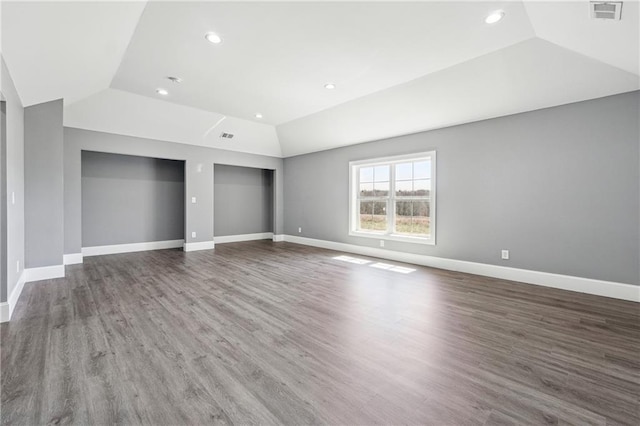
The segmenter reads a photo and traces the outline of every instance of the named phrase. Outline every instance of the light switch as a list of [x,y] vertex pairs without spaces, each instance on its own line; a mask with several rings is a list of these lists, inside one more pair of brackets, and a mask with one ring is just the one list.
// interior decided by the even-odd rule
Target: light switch
[[196,202],[196,197],[192,197],[191,200],[191,201],[194,205]]

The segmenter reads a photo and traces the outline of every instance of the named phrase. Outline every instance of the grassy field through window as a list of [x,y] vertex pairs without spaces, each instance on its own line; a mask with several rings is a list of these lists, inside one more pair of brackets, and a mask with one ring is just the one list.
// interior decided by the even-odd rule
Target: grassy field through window
[[[428,235],[430,231],[429,217],[416,217],[398,216],[396,219],[396,232],[398,233],[416,235]],[[386,231],[387,227],[387,215],[382,215],[360,214],[360,228],[363,230],[382,231]]]
[[387,226],[387,215],[360,214],[360,226],[362,230],[386,231]]

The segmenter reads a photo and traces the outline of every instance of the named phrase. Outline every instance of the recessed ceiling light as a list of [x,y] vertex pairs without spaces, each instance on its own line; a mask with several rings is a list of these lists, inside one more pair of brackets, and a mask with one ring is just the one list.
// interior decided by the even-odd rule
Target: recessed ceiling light
[[331,83],[328,83],[323,86],[327,89],[334,89],[336,88],[335,84]]
[[215,33],[211,32],[209,32],[205,34],[205,38],[210,42],[214,44],[218,44],[222,42],[222,40],[220,36]]
[[173,76],[170,76],[166,77],[168,80],[174,83],[178,83],[178,84],[183,82],[183,79],[179,77]]
[[169,93],[166,89],[160,88],[159,88],[155,91],[160,95],[165,96],[169,94]]
[[263,118],[263,115],[261,113],[257,113],[256,112],[255,117],[259,119]]
[[505,13],[502,11],[495,11],[490,14],[485,18],[485,22],[488,24],[492,24],[496,23],[502,19],[504,17]]

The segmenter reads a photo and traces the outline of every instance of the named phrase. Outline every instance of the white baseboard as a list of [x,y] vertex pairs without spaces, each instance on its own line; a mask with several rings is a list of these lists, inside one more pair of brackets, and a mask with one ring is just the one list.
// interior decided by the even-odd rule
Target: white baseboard
[[186,252],[205,250],[214,249],[215,247],[215,242],[213,241],[202,241],[204,242],[186,243],[183,246],[183,250]]
[[10,320],[12,312],[11,305],[10,306],[8,302],[1,302],[0,305],[0,323],[7,322]]
[[241,234],[237,235],[223,236],[214,237],[215,244],[248,241],[269,239],[273,239],[273,233],[269,232],[265,233]]
[[23,271],[19,278],[17,283],[7,301],[0,303],[0,322],[6,322],[10,320],[18,300],[21,294],[24,287],[25,281],[25,271]]
[[640,286],[629,284],[614,282],[514,268],[451,259],[401,252],[314,239],[289,235],[284,235],[285,241],[295,243],[351,253],[437,268],[515,281],[566,290],[631,301],[640,302]]
[[25,282],[31,282],[50,279],[61,278],[65,277],[65,272],[64,265],[63,264],[59,265],[55,265],[42,267],[28,268],[24,269]]
[[167,241],[160,241],[137,243],[124,244],[100,246],[86,247],[82,247],[82,256],[85,257],[101,255],[124,253],[145,251],[176,248],[181,248],[185,240],[169,240]]
[[70,254],[64,254],[63,257],[63,264],[65,265],[82,264],[83,262],[83,254],[81,253],[72,253]]
[[49,279],[62,278],[65,276],[65,272],[64,265],[53,265],[44,267],[28,268],[24,269],[18,280],[18,281],[7,301],[0,303],[0,322],[6,322],[10,320],[18,300],[23,290],[25,283]]
[[273,236],[273,241],[276,242],[281,242],[285,241],[285,235],[281,234],[276,235],[275,233]]

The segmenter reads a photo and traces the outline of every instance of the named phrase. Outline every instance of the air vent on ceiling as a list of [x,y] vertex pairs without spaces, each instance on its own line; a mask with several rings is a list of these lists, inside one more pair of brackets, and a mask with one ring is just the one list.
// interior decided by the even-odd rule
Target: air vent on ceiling
[[222,133],[221,133],[220,137],[223,138],[232,139],[234,136],[234,134],[224,132]]
[[597,19],[620,20],[621,18],[622,2],[613,2],[592,1],[590,4],[590,15],[592,19]]

